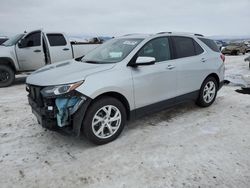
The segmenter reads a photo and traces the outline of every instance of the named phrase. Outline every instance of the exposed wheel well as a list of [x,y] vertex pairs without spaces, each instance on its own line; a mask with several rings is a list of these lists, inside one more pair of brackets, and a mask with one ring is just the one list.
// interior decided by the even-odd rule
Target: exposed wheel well
[[108,92],[104,93],[98,96],[94,99],[94,101],[97,100],[102,97],[107,96],[113,97],[120,101],[124,106],[126,110],[127,119],[129,120],[130,118],[130,108],[129,104],[127,100],[122,94],[115,92]]
[[209,77],[214,77],[215,78],[217,82],[217,86],[219,87],[220,83],[219,76],[215,73],[211,73],[213,74],[209,74],[204,80],[205,80]]
[[12,60],[8,58],[0,58],[0,65],[3,64],[1,65],[6,65],[13,69],[14,72],[16,72],[16,69],[14,65]]

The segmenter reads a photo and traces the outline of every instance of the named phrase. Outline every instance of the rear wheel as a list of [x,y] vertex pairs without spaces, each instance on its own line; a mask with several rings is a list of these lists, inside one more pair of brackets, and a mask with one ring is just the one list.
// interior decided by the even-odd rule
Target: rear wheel
[[99,145],[104,144],[105,144],[112,141],[118,137],[122,131],[126,122],[126,111],[122,103],[118,100],[114,98],[110,97],[102,97],[93,103],[88,110],[84,120],[83,123],[83,127],[84,135],[92,142]]
[[9,66],[5,65],[0,65],[0,87],[5,87],[9,86],[14,82],[15,78],[15,74],[13,70],[13,68],[12,70]]
[[197,105],[201,106],[202,107],[207,107],[211,105],[215,100],[217,94],[218,86],[216,79],[213,77],[209,77],[204,81],[202,85],[199,93],[199,97],[197,101]]

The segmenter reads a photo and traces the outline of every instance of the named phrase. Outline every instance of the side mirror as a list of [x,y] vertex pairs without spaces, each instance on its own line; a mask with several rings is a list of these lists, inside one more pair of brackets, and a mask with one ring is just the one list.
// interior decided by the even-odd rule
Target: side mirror
[[19,39],[18,46],[20,48],[24,48],[25,46],[25,39],[21,39],[20,41]]
[[136,60],[135,64],[134,65],[134,66],[138,66],[151,65],[155,64],[156,60],[154,57],[147,57],[139,56]]

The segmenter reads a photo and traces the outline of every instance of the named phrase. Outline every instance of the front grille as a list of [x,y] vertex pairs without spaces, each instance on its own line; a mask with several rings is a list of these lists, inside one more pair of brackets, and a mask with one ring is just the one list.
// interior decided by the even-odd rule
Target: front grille
[[41,93],[42,87],[34,86],[30,85],[29,88],[29,97],[39,106],[37,107],[42,107],[44,106],[43,99]]

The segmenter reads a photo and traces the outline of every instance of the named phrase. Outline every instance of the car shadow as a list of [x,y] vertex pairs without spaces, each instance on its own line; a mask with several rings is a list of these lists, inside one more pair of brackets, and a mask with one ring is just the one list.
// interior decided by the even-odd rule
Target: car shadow
[[166,124],[170,123],[180,116],[186,113],[190,113],[193,111],[197,110],[199,108],[192,102],[185,102],[162,111],[150,114],[137,120],[129,122],[128,123],[127,129],[135,129],[140,126],[146,126],[144,125],[153,126],[157,126],[162,124]]

